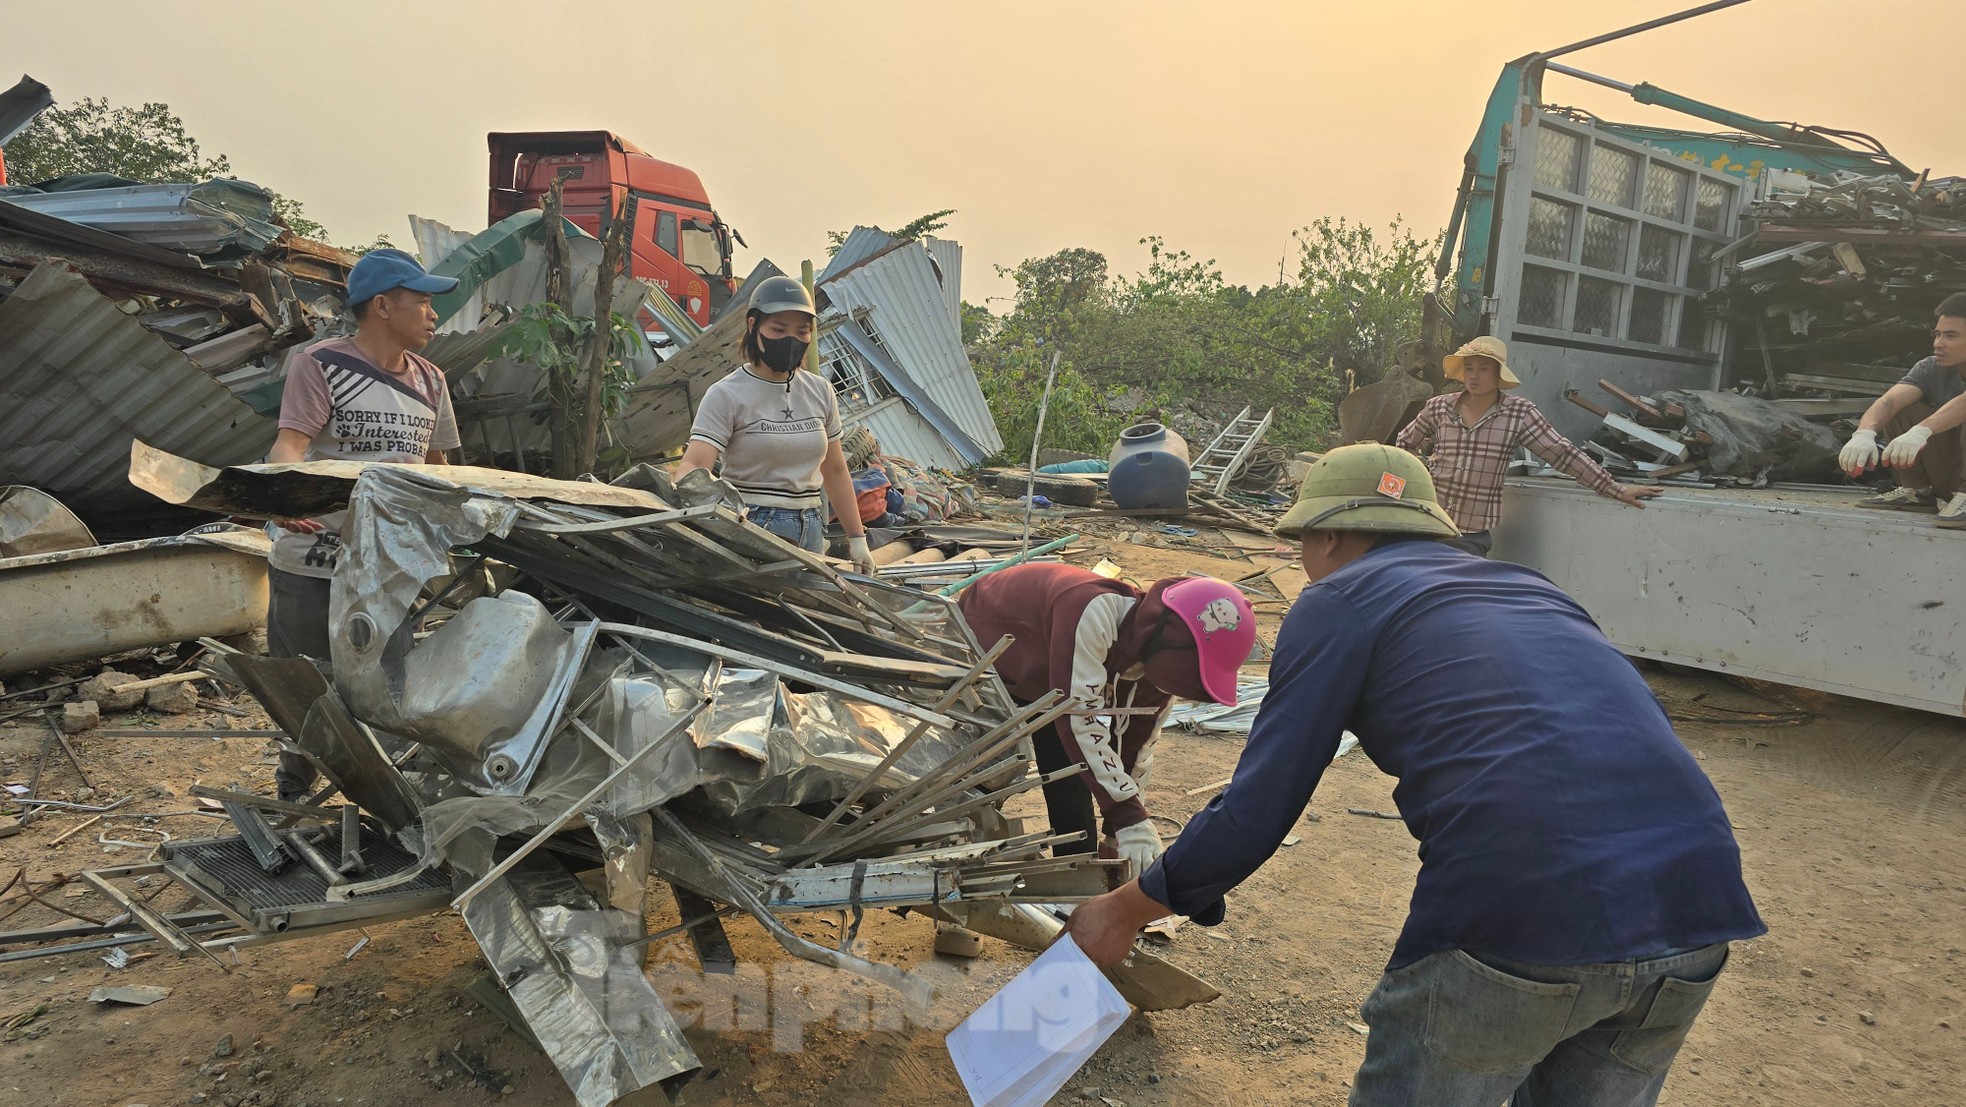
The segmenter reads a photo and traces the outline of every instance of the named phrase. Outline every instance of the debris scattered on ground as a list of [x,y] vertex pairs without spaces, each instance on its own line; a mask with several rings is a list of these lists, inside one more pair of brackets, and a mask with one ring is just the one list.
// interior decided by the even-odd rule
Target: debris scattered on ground
[[148,1006],[170,996],[174,989],[162,986],[137,985],[133,986],[103,986],[95,988],[87,998],[90,1003],[109,1003],[134,1006]]

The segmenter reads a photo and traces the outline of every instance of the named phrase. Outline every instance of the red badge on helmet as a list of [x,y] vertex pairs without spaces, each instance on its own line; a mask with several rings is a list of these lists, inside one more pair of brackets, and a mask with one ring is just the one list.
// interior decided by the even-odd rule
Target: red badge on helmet
[[1397,500],[1403,498],[1403,491],[1407,483],[1405,479],[1386,471],[1382,476],[1378,486],[1378,493]]

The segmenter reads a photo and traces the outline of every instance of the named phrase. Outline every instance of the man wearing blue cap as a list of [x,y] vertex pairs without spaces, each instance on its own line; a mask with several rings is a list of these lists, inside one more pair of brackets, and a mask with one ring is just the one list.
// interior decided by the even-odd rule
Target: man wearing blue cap
[[[351,271],[347,283],[348,303],[358,326],[353,336],[328,339],[295,351],[288,361],[277,439],[267,454],[268,462],[345,460],[408,464],[445,464],[445,452],[461,445],[443,371],[416,353],[433,339],[438,321],[431,296],[455,290],[457,279],[430,275],[407,252],[381,248],[364,255]],[[309,657],[326,663],[330,656],[328,621],[329,587],[339,551],[342,512],[315,519],[281,519],[270,559],[269,652],[276,657]],[[312,765],[299,755],[283,753],[276,779],[281,799],[304,796],[316,776]]]

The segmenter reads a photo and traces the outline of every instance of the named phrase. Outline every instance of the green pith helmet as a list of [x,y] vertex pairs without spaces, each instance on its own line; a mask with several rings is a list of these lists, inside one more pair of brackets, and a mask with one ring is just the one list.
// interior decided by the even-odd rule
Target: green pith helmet
[[1363,443],[1335,448],[1311,466],[1300,485],[1298,501],[1276,526],[1278,536],[1297,539],[1306,530],[1356,531],[1454,537],[1461,534],[1447,514],[1439,507],[1431,474],[1419,459],[1403,449],[1377,443]]
[[812,295],[798,279],[780,275],[761,280],[749,299],[748,308],[767,315],[784,311],[797,311],[816,316]]

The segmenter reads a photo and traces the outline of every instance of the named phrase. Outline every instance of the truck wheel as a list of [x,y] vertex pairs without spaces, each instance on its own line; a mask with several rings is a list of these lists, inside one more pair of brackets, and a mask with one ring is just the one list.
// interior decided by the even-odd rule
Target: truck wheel
[[[1068,476],[1038,475],[1030,488],[1033,494],[1046,497],[1056,504],[1079,507],[1089,507],[1095,505],[1102,491],[1100,483],[1087,479]],[[1026,483],[1023,478],[1007,477],[999,484],[999,493],[1013,499],[1024,495]]]

